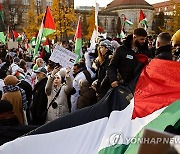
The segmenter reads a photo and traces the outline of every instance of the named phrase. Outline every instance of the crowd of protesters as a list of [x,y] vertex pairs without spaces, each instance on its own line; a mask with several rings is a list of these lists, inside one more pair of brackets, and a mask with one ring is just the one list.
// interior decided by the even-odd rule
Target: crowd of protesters
[[[169,60],[180,61],[180,30],[175,33],[172,37],[169,33],[162,32],[156,37],[148,36],[146,31],[142,28],[136,28],[134,32],[122,40],[115,38],[104,38],[101,36],[97,38],[95,48],[90,48],[87,46],[83,46],[83,54],[81,59],[71,68],[64,68],[59,64],[53,62],[48,59],[50,55],[41,58],[29,56],[25,48],[7,50],[6,46],[2,46],[0,52],[0,126],[31,125],[40,125],[44,124],[88,106],[90,106],[96,103],[104,97],[108,90],[112,87],[116,87],[120,84],[126,86],[141,73],[143,67],[149,63],[151,59],[157,58],[165,60]],[[61,46],[73,52],[73,47],[65,42],[62,42]]]

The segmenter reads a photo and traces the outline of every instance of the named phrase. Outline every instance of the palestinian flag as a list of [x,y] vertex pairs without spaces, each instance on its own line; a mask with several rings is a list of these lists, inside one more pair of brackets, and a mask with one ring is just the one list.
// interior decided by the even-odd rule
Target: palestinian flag
[[44,43],[43,42],[43,47],[46,52],[49,53],[50,53],[50,52],[49,39],[47,37]]
[[22,41],[22,37],[19,33],[14,30],[12,30],[14,40],[16,40],[18,42]]
[[142,10],[140,10],[139,20],[139,24],[145,28],[145,31],[148,27],[148,23],[146,17],[146,16]]
[[30,41],[31,46],[35,46],[36,44],[36,39],[38,35],[38,31],[32,38]]
[[135,88],[133,88],[135,84],[124,87],[120,85],[120,86],[114,89],[110,89],[104,98],[94,105],[77,111],[55,120],[29,133],[28,135],[7,143],[0,147],[1,154],[11,153],[16,154],[24,154],[22,153],[31,154],[37,154],[41,153],[45,154],[54,153],[61,153],[70,154],[74,153],[83,154],[93,154],[97,153],[102,154],[118,154],[122,153],[135,154],[138,150],[138,144],[131,143],[131,138],[139,138],[145,128],[153,128],[162,131],[169,125],[174,125],[180,118],[180,101],[177,99],[180,99],[180,69],[179,71],[180,63],[178,62],[165,60],[153,59],[143,70],[136,84]]
[[45,37],[55,32],[56,27],[52,16],[50,10],[51,9],[47,6],[44,18],[43,18],[39,32],[37,36],[35,50],[34,48],[34,53],[33,57],[34,57],[38,54],[38,50],[41,42],[42,37]]
[[132,22],[125,17],[125,24],[132,25],[133,25],[133,22]]
[[75,54],[77,55],[76,64],[78,62],[81,57],[82,47],[82,38],[81,27],[81,23],[80,19],[79,19],[76,32],[75,37]]

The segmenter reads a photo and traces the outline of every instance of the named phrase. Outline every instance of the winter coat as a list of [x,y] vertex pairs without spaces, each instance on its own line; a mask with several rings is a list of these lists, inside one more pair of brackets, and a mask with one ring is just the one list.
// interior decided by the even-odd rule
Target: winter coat
[[113,56],[109,66],[108,69],[108,75],[110,82],[111,83],[115,81],[118,81],[117,77],[118,73],[118,71],[121,77],[125,83],[129,83],[134,77],[134,73],[135,69],[136,68],[138,64],[138,60],[136,58],[135,53],[132,49],[128,48],[125,47],[125,45],[121,45],[116,51]]
[[98,81],[97,82],[97,91],[98,95],[102,95],[104,96],[109,89],[110,87],[110,82],[108,78],[106,78],[107,69],[110,62],[110,60],[112,56],[110,51],[108,51],[105,56],[105,59],[101,65],[99,66],[97,76]]
[[22,103],[22,98],[21,93],[18,89],[18,91],[11,92],[7,92],[2,95],[2,100],[6,100],[10,102],[11,103],[13,107],[13,111],[17,117],[20,123],[23,124],[24,124],[24,117]]
[[32,117],[32,124],[37,125],[41,125],[45,123],[45,119],[42,118],[42,115],[44,111],[45,111],[47,107],[47,103],[48,101],[47,96],[45,92],[45,88],[47,81],[47,77],[44,78],[38,82],[37,83],[34,88],[33,93],[33,101],[31,109]]
[[87,87],[84,88],[79,91],[79,95],[77,103],[77,108],[79,109],[92,105],[96,103],[96,91],[95,93],[94,89]]
[[172,56],[173,58],[172,53],[172,49],[170,45],[167,45],[165,46],[160,47],[156,50],[156,54],[155,58],[167,60],[172,60],[173,59]]
[[48,110],[46,121],[47,122],[48,122],[52,121],[69,113],[68,103],[67,100],[67,96],[73,88],[72,83],[72,78],[70,77],[66,77],[66,84],[62,84],[57,88],[56,89],[53,85],[53,82],[54,78],[50,77],[49,77],[47,82],[45,90],[48,97],[48,103],[47,108],[59,90],[60,89],[61,89],[60,92],[55,101],[57,103],[57,107],[54,109],[51,104],[50,108]]

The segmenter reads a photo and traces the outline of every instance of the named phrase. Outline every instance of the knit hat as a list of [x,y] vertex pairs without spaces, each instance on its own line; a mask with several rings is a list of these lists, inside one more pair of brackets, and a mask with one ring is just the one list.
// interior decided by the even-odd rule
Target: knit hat
[[109,50],[112,51],[113,49],[111,42],[109,40],[105,40],[100,42],[100,46],[104,46],[105,47]]
[[1,100],[0,103],[0,114],[3,113],[8,112],[13,110],[13,106],[12,105],[9,101],[5,100]]
[[5,85],[14,85],[15,86],[18,82],[18,81],[17,77],[16,77],[12,75],[9,75],[5,77],[4,81]]
[[36,73],[42,73],[46,75],[47,74],[47,70],[43,67],[41,67],[36,70],[33,71]]
[[60,76],[63,78],[65,78],[66,72],[66,68],[61,68],[59,72]]
[[177,45],[180,45],[180,29],[173,35],[172,39],[173,43]]

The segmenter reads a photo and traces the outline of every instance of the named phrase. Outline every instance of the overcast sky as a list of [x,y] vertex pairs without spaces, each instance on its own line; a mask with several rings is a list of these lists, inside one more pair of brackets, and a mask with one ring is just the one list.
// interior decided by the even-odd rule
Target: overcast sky
[[[95,4],[95,0],[74,0],[75,6],[75,7],[78,6],[93,6]],[[105,6],[113,0],[96,0],[100,5],[101,7],[104,6]],[[146,0],[148,3],[153,4],[155,3],[167,1],[168,0]]]

